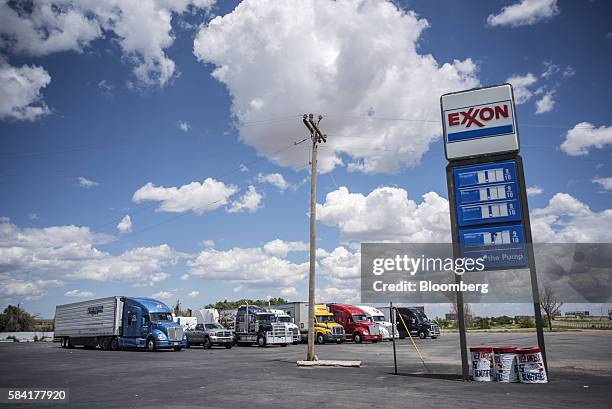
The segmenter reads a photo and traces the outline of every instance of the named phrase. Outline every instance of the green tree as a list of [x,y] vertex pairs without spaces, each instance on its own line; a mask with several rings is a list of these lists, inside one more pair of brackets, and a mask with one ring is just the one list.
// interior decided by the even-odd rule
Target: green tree
[[2,314],[0,314],[0,332],[6,332],[33,331],[35,323],[37,317],[30,314],[18,306],[10,305],[5,308]]
[[253,305],[265,307],[270,306],[287,303],[286,299],[279,297],[273,297],[268,300],[264,300],[242,299],[234,301],[230,301],[226,300],[220,301],[206,305],[205,308],[213,308],[222,310],[229,309],[235,309],[242,305]]

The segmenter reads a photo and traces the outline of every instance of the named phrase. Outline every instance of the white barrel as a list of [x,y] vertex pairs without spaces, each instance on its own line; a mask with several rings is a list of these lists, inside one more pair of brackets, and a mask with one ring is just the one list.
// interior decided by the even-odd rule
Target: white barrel
[[470,350],[472,361],[472,374],[473,380],[481,382],[490,382],[492,379],[493,355],[493,347],[472,347]]
[[516,349],[519,380],[522,383],[534,384],[532,383],[547,383],[547,376],[540,349],[536,347],[529,348]]
[[497,382],[510,383],[519,382],[518,373],[517,356],[516,352],[517,348],[509,346],[507,347],[493,347],[494,357],[494,377]]

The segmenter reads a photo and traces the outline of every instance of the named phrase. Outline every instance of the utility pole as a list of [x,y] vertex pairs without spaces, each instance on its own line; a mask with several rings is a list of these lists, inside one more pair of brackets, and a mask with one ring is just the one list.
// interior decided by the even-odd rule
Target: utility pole
[[316,360],[314,347],[315,339],[315,280],[316,250],[316,236],[315,232],[316,222],[316,188],[317,166],[317,143],[326,142],[326,135],[322,134],[318,126],[322,118],[320,114],[316,123],[313,114],[303,114],[303,122],[310,132],[312,144],[311,165],[311,184],[310,207],[310,251],[309,286],[309,310],[308,333],[307,361],[312,361]]

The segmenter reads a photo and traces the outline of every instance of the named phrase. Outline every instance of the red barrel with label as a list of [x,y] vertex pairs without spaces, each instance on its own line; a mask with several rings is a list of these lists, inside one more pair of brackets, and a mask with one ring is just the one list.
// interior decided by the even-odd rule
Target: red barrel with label
[[543,361],[541,352],[538,347],[531,347],[527,348],[516,349],[519,380],[522,383],[534,384],[535,383],[547,383],[547,376]]
[[516,354],[517,347],[513,346],[507,346],[503,347],[493,347],[494,357],[494,377],[497,382],[510,383],[519,382],[518,375],[517,355]]
[[493,347],[487,346],[480,347],[471,347],[470,349],[472,364],[472,376],[473,380],[481,382],[489,382],[492,380],[493,356]]

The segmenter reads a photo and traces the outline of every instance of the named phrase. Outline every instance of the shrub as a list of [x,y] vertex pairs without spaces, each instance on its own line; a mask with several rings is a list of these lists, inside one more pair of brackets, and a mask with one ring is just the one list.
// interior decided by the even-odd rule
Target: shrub
[[531,328],[535,327],[535,325],[534,320],[528,317],[522,317],[518,319],[518,322],[517,322],[520,328]]

